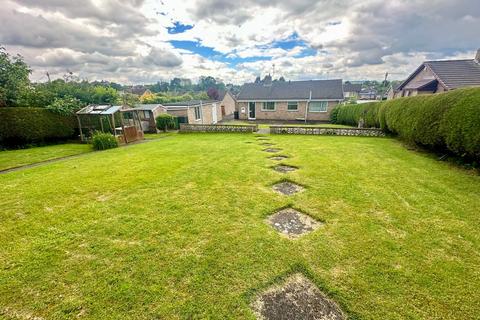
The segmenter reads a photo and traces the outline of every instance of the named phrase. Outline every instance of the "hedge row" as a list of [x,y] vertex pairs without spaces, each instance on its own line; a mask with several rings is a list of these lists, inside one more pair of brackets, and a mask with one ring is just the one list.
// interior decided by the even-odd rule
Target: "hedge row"
[[409,143],[413,143],[436,150],[443,150],[447,149],[460,156],[480,160],[480,88],[467,88],[434,95],[426,95],[396,99],[382,102],[354,105],[339,106],[336,112],[336,123],[342,124],[355,125],[363,118],[366,127],[379,127],[395,135]]
[[10,146],[23,146],[21,145],[40,143],[71,138],[75,134],[76,120],[74,116],[66,116],[57,114],[43,108],[30,108],[14,107],[8,108],[4,107],[0,109],[0,145],[5,147]]

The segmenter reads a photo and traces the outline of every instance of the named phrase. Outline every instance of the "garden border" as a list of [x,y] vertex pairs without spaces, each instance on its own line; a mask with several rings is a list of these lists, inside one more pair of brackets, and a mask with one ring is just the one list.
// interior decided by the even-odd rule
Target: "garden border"
[[236,133],[252,133],[258,131],[258,125],[237,125],[215,124],[180,124],[180,128],[179,133],[200,132],[223,132],[227,133],[231,132]]
[[359,136],[380,137],[384,137],[386,136],[384,131],[380,129],[374,128],[327,128],[308,126],[283,126],[275,125],[270,127],[270,132],[273,134],[286,134],[309,135],[319,135],[342,136]]

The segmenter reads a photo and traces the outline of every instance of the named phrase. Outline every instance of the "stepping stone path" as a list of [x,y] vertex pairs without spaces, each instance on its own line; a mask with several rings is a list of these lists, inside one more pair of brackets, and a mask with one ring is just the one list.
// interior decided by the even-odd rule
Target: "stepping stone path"
[[276,153],[282,150],[283,149],[277,148],[266,148],[268,149],[264,149],[263,151],[271,153]]
[[282,173],[286,173],[294,171],[298,169],[298,168],[292,166],[280,164],[272,168],[276,171]]
[[275,156],[269,157],[269,159],[277,161],[279,161],[289,158],[288,156],[282,155],[277,155],[279,156]]
[[304,214],[292,208],[286,208],[275,213],[268,218],[268,222],[274,229],[290,238],[297,238],[316,229],[321,226],[321,224],[307,215]]
[[294,274],[288,278],[282,285],[276,285],[268,289],[257,297],[257,299],[253,302],[252,307],[257,319],[272,320],[278,320],[282,319],[297,320],[315,319],[324,320],[343,320],[347,318],[336,303],[332,301],[323,293],[309,280],[300,274]]
[[277,183],[273,187],[273,189],[277,192],[284,195],[292,195],[296,193],[301,192],[305,190],[304,187],[301,186],[289,181],[285,181]]
[[[325,320],[343,320],[347,318],[336,303],[332,301],[323,293],[309,280],[301,274],[294,274],[287,279],[282,285],[276,285],[259,295],[252,304],[252,309],[257,319],[262,320],[279,320],[283,319],[294,320],[314,319]],[[267,222],[277,231],[290,239],[295,239],[320,227],[322,223],[292,208],[286,208],[275,213],[268,217]],[[305,188],[291,181],[282,181],[277,183],[272,187],[275,192],[288,196],[305,190]],[[283,164],[279,164],[272,168],[278,172],[285,173],[292,172],[299,168]],[[272,160],[281,161],[290,157],[283,155],[276,155],[268,158]],[[271,148],[263,149],[263,152],[276,153],[282,150],[281,148]],[[269,140],[269,138],[260,136],[256,136],[258,142]],[[273,146],[273,143],[259,143],[265,146]]]

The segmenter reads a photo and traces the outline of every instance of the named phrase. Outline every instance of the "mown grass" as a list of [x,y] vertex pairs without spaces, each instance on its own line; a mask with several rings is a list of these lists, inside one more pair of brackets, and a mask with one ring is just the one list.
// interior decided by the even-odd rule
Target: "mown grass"
[[[384,138],[290,136],[271,136],[272,141],[291,157],[282,162],[301,168],[285,176],[270,169],[274,163],[255,141],[254,135],[218,134],[174,134],[167,138],[128,147],[88,154],[82,157],[0,176],[0,315],[7,317],[41,317],[51,319],[83,318],[88,319],[183,319],[188,318],[231,319],[254,319],[249,307],[253,295],[291,272],[301,271],[338,302],[352,318],[371,319],[476,319],[480,308],[480,232],[480,177],[403,148],[396,140]],[[320,229],[295,241],[280,236],[264,221],[269,214],[288,204],[326,223]],[[307,187],[306,191],[289,198],[272,192],[271,185],[286,177]]]
[[35,163],[62,157],[79,154],[92,151],[91,145],[67,143],[69,144],[63,144],[31,148],[18,150],[0,151],[0,170],[3,170]]

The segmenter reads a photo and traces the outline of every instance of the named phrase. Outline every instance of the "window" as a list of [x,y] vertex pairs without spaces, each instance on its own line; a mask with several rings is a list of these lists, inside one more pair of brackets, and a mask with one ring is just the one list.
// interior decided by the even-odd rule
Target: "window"
[[298,111],[298,102],[288,102],[287,109],[289,111]]
[[275,102],[263,102],[262,109],[262,111],[275,111]]
[[150,111],[144,110],[144,119],[150,119]]
[[309,112],[327,112],[328,102],[326,101],[313,101],[309,103]]
[[195,116],[195,120],[199,120],[201,119],[201,115],[200,108],[199,106],[195,107],[194,108]]

